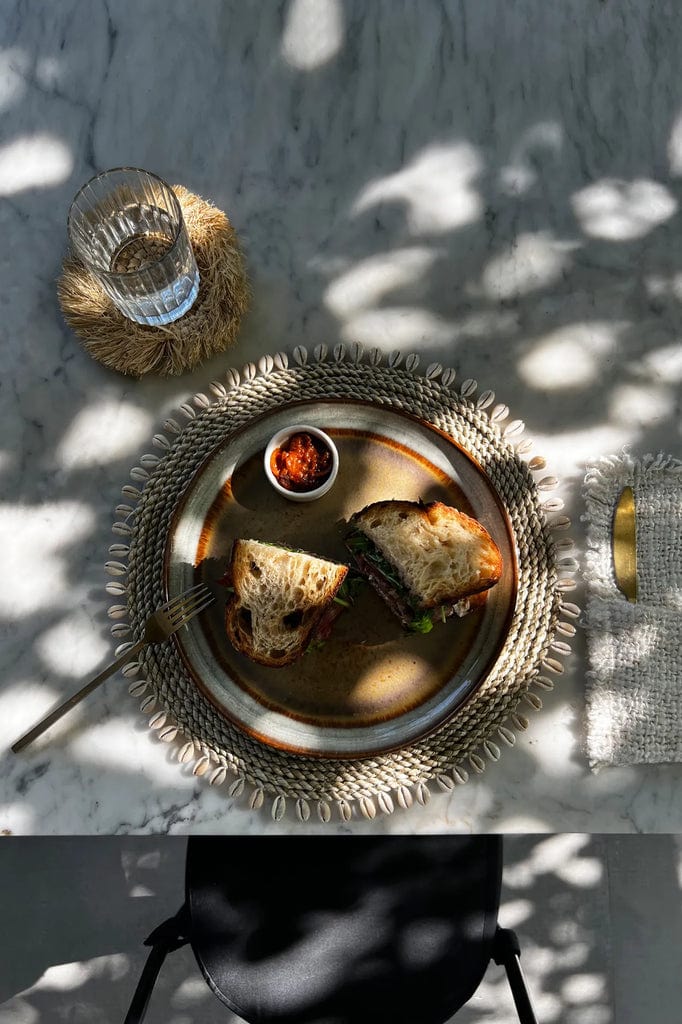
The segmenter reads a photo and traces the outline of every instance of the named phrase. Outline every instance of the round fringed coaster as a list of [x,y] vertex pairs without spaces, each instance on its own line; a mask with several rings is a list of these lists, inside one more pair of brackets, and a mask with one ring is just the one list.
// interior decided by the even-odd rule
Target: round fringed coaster
[[394,354],[385,361],[376,348],[365,356],[360,346],[336,346],[331,354],[323,344],[310,354],[303,348],[263,358],[210,384],[210,394],[195,394],[153,439],[158,454],[146,454],[131,472],[132,483],[123,487],[124,503],[117,507],[116,542],[110,549],[108,593],[119,601],[110,610],[113,635],[121,641],[116,653],[123,653],[141,632],[146,617],[164,601],[164,554],[171,520],[185,490],[205,458],[234,431],[290,401],[351,398],[409,412],[448,435],[475,459],[492,483],[509,516],[518,554],[518,592],[511,623],[496,661],[481,685],[448,722],[426,737],[389,754],[353,759],[329,759],[283,752],[253,739],[224,719],[193,683],[174,643],[147,648],[144,657],[123,669],[157,737],[176,746],[178,759],[214,785],[225,784],[231,797],[241,796],[253,808],[266,807],[277,821],[291,805],[301,822],[315,814],[324,822],[336,815],[346,822],[356,814],[369,818],[429,800],[433,788],[448,791],[499,758],[502,746],[514,746],[516,731],[527,729],[528,721],[521,709],[543,707],[536,690],[552,690],[554,677],[563,671],[561,657],[569,654],[578,608],[565,600],[578,564],[567,553],[573,542],[555,539],[554,532],[570,526],[559,497],[547,497],[558,481],[545,474],[545,460],[528,456],[532,442],[523,438],[524,423],[508,419],[510,410],[472,380],[456,385],[454,370],[432,363],[423,374],[418,371],[419,356]]
[[224,212],[181,186],[172,186],[181,207],[200,275],[199,294],[191,309],[177,321],[163,326],[147,326],[131,321],[119,311],[97,281],[74,256],[66,256],[58,286],[58,297],[65,320],[79,337],[89,354],[108,368],[137,377],[150,373],[166,376],[181,374],[232,345],[249,302],[249,293],[243,258],[235,231]]

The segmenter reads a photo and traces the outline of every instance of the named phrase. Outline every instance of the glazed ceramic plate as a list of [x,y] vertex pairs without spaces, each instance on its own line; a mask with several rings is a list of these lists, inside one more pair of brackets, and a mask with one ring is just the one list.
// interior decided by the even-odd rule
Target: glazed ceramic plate
[[[340,561],[350,560],[339,529],[351,514],[371,502],[387,499],[440,500],[478,518],[497,542],[505,563],[502,578],[475,612],[437,625],[428,635],[407,635],[370,586],[365,587],[354,608],[342,613],[327,644],[285,668],[266,668],[250,661],[232,650],[223,628],[225,596],[217,586],[219,601],[174,637],[191,679],[227,720],[266,744],[289,751],[331,757],[360,757],[396,749],[427,734],[455,714],[488,674],[504,643],[514,608],[517,578],[515,545],[508,517],[488,478],[468,454],[441,432],[412,416],[356,400],[298,402],[261,417],[230,436],[197,468],[171,523],[165,558],[166,586],[171,598],[199,581],[216,582],[224,573],[234,538],[242,537],[279,543]],[[263,452],[271,435],[288,424],[304,421],[330,433],[339,450],[340,468],[333,490],[313,503],[295,504],[275,493],[263,472]]]

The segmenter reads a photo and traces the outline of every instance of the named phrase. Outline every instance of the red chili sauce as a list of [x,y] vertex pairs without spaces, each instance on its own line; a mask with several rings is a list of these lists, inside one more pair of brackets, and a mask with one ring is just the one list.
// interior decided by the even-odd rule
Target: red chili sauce
[[280,485],[289,491],[302,492],[311,491],[321,486],[330,475],[332,468],[332,453],[323,441],[305,432],[293,434],[282,446],[275,449],[271,455],[270,466],[273,474]]

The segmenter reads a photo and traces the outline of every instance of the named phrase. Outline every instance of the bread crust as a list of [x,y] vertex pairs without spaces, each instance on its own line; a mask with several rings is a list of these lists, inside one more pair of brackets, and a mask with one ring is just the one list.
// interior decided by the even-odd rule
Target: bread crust
[[427,503],[396,500],[386,500],[370,504],[353,515],[348,524],[364,533],[392,566],[412,597],[416,608],[427,610],[446,604],[452,604],[488,590],[500,579],[504,567],[501,552],[488,532],[480,522],[457,509],[438,501]]
[[247,539],[239,539],[234,542],[226,575],[235,591],[226,608],[225,621],[226,633],[234,649],[257,663],[272,667],[282,667],[295,661],[305,652],[316,630],[348,573],[348,567],[304,552],[292,552],[275,545]]

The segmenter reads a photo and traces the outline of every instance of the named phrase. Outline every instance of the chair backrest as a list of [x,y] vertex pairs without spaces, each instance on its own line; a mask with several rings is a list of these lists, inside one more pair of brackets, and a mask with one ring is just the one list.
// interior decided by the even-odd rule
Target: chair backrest
[[203,975],[215,995],[250,1024],[361,1024],[387,1019],[396,1024],[442,1024],[474,995],[493,953],[502,874],[502,840],[495,836],[402,836],[354,837],[199,837],[188,840],[185,907],[189,912],[189,937]]

